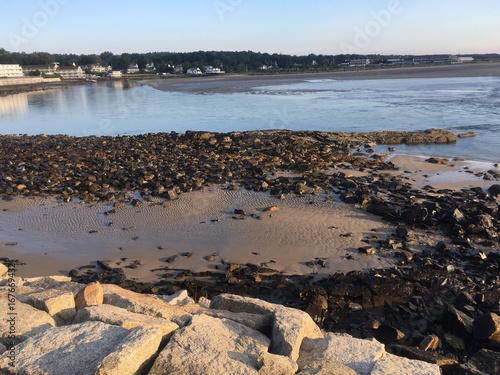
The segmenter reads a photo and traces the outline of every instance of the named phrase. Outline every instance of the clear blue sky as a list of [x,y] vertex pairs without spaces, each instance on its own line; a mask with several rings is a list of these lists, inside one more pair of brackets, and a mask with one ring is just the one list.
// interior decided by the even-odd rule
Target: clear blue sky
[[301,55],[306,54],[375,53],[386,54],[479,53],[500,52],[500,0],[252,0],[191,0],[187,1],[153,0],[132,1],[126,0],[0,0],[0,48],[12,51],[89,54],[110,51],[114,53],[163,51],[180,52],[204,50],[244,50]]

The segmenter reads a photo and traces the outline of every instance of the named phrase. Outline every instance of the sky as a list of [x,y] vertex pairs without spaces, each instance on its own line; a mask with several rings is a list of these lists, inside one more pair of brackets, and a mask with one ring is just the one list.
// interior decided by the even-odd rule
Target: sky
[[320,54],[336,55],[346,53],[369,54],[451,54],[500,53],[500,0],[259,0],[143,0],[139,1],[119,0],[0,0],[0,48],[13,52],[28,52],[42,51],[54,53],[98,54],[108,50],[115,54],[166,51],[171,52],[210,51],[235,51],[250,50],[256,52],[279,53],[295,55]]

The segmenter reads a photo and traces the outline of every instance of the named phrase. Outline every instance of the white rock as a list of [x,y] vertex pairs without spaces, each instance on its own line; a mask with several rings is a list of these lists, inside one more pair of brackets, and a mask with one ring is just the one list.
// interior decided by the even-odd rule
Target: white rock
[[40,291],[17,295],[18,300],[29,304],[38,309],[45,311],[54,318],[57,324],[61,325],[69,323],[74,318],[76,313],[74,296],[72,292],[66,292],[54,289]]
[[371,375],[405,375],[409,374],[416,375],[440,375],[441,371],[438,365],[416,360],[412,360],[387,353],[386,355],[376,361],[375,365],[372,370]]
[[120,307],[132,312],[163,318],[174,322],[180,326],[183,326],[189,322],[191,318],[191,315],[187,313],[180,307],[176,306],[172,306],[165,302],[155,297],[150,296],[133,292],[111,284],[103,284],[104,296],[104,303]]
[[[7,346],[12,341],[9,337],[11,324],[8,320],[15,316],[14,325],[15,323],[15,345],[29,338],[56,326],[56,323],[52,317],[47,313],[35,308],[28,304],[17,301],[12,306],[13,310],[10,310],[7,302],[8,294],[0,293],[0,316],[2,317],[0,320],[0,342]],[[13,312],[17,315],[8,315]]]
[[198,374],[211,375],[234,374],[258,374],[259,364],[258,360],[262,353],[267,352],[270,341],[265,335],[240,324],[224,319],[218,319],[203,315],[193,316],[190,324],[176,331],[165,348],[161,351],[148,375],[179,374]]
[[128,329],[134,328],[140,326],[159,328],[162,331],[163,341],[167,341],[173,333],[173,332],[180,327],[175,323],[165,319],[134,313],[118,307],[110,305],[99,305],[95,306],[87,307],[78,311],[73,323],[81,323],[87,321],[98,321],[122,327]]
[[304,338],[309,338],[314,339],[323,338],[323,334],[317,325],[307,313],[297,309],[278,306],[274,312],[274,319],[271,338],[272,343],[271,348],[272,353],[288,356],[295,362],[299,356],[300,347]]
[[[110,375],[128,375],[137,374],[143,370],[143,365],[149,361],[158,349],[161,339],[161,330],[156,328],[137,327],[130,330],[99,322],[88,322],[84,323],[50,329],[21,343],[17,348],[15,374],[61,375],[76,374],[84,375],[103,374]],[[5,353],[0,358],[0,372],[9,374],[8,359]]]
[[171,305],[176,306],[184,306],[189,304],[193,304],[195,303],[193,299],[189,297],[188,292],[185,290],[181,290],[171,295],[151,295]]
[[357,339],[347,335],[338,335],[331,333],[326,333],[324,339],[311,339],[305,338],[302,343],[298,360],[299,369],[306,368],[309,363],[320,361],[331,361],[332,363],[339,362],[355,370],[358,375],[370,375],[375,362],[385,354],[385,350],[384,345],[374,340],[369,340]]

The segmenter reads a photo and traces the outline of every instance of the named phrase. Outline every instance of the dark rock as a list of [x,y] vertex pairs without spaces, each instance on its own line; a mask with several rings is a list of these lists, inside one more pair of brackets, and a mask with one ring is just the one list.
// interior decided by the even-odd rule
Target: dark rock
[[240,209],[235,209],[234,212],[234,214],[239,215],[245,216],[246,214],[246,212],[244,210]]
[[390,325],[385,324],[381,324],[375,332],[375,337],[380,341],[383,343],[393,343],[397,342],[401,340],[405,337],[405,334],[396,328]]
[[455,351],[465,351],[466,347],[466,345],[464,339],[458,337],[450,333],[444,333],[443,336],[443,342],[448,346]]
[[480,341],[493,340],[500,340],[500,315],[493,313],[487,313],[489,314],[484,314],[476,318],[473,323],[473,332],[474,338]]
[[445,213],[445,214],[442,219],[445,223],[446,222],[454,224],[456,223],[461,224],[465,224],[467,220],[463,213],[458,209],[456,208],[452,209]]
[[500,184],[495,184],[491,186],[487,190],[490,195],[495,197],[500,196]]
[[436,164],[448,164],[449,160],[444,158],[438,158],[432,157],[428,159],[426,159],[426,162]]
[[452,358],[448,358],[438,354],[413,347],[406,346],[393,344],[389,347],[393,353],[399,356],[405,357],[410,359],[419,360],[430,363],[436,364],[439,366],[453,365],[458,364],[456,360]]
[[467,367],[473,370],[482,372],[484,374],[492,375],[496,374],[500,374],[500,353],[485,349],[481,349],[475,354],[474,354],[466,364],[466,368]]
[[411,223],[424,223],[428,216],[428,212],[426,207],[422,206],[415,206],[411,208],[402,212],[401,216],[406,222]]
[[476,135],[476,133],[474,132],[467,132],[465,133],[461,133],[457,135],[458,138],[462,138],[475,137]]
[[443,328],[447,331],[467,340],[472,333],[473,327],[473,319],[461,311],[457,310],[456,308],[451,305],[449,305],[447,310],[443,317],[442,322]]

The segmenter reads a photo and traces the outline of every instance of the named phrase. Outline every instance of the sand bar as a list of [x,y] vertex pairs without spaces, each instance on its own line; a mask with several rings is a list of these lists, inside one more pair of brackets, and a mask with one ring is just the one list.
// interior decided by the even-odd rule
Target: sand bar
[[477,63],[475,64],[462,64],[438,66],[419,67],[389,68],[354,71],[350,70],[336,72],[318,73],[279,74],[271,75],[232,74],[217,76],[207,76],[174,78],[140,81],[143,83],[164,91],[175,91],[197,93],[222,93],[245,92],[254,87],[269,85],[289,84],[314,79],[355,80],[388,79],[417,78],[475,77],[500,77],[500,63]]

